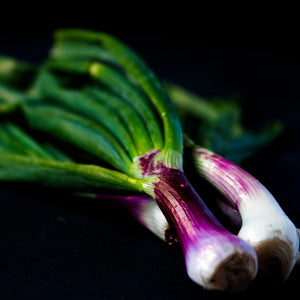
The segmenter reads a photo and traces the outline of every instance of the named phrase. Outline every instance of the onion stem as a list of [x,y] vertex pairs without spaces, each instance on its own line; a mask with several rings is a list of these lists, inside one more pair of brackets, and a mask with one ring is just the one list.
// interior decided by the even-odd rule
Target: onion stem
[[295,227],[280,207],[274,198],[262,184],[247,172],[236,165],[216,154],[199,146],[195,146],[193,150],[193,155],[198,172],[226,197],[239,212],[243,223],[238,235],[253,246],[256,250],[258,257],[260,270],[264,273],[282,280],[287,278],[294,266],[298,257],[299,245],[299,238]]

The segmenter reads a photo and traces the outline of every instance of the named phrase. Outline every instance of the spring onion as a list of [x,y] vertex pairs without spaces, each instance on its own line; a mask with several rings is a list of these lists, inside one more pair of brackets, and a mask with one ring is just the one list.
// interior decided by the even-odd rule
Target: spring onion
[[299,245],[299,238],[295,226],[286,215],[269,191],[256,179],[243,169],[220,156],[212,152],[201,147],[196,146],[193,150],[193,155],[197,169],[202,176],[206,179],[228,199],[234,208],[238,210],[242,219],[242,226],[238,234],[238,236],[245,240],[255,248],[258,256],[259,267],[262,272],[283,280],[287,278],[295,264],[298,257]]
[[[19,107],[28,125],[42,134],[67,143],[69,147],[78,149],[93,156],[110,167],[78,164],[71,162],[61,162],[4,153],[0,155],[0,180],[35,182],[46,185],[63,187],[82,192],[96,193],[109,188],[118,191],[128,191],[144,193],[155,200],[173,230],[183,250],[188,275],[192,280],[208,289],[227,290],[237,291],[245,289],[257,274],[257,258],[254,249],[247,243],[225,229],[209,210],[188,181],[183,171],[183,141],[180,121],[167,93],[152,71],[134,52],[116,39],[106,34],[80,30],[62,30],[57,33],[55,41],[61,44],[75,42],[82,43],[87,46],[91,44],[105,50],[98,54],[109,52],[112,58],[113,69],[100,56],[76,61],[76,54],[72,53],[72,58],[67,55],[55,65],[56,57],[51,58],[52,63],[44,65],[60,82],[60,87],[52,94],[42,89],[34,93],[35,86],[19,103]],[[104,88],[127,105],[147,129],[148,135],[139,137],[149,140],[152,146],[141,151],[137,143],[137,155],[130,148],[128,142],[119,135],[117,126],[109,127],[93,117],[90,110],[92,104],[95,110],[100,110],[103,101],[84,101],[88,108],[81,113],[69,107],[68,100],[71,98],[79,102],[71,104],[77,106],[83,97],[76,98],[60,79],[62,75],[67,82],[76,81],[79,75],[84,77],[86,82],[94,88]],[[86,95],[87,90],[78,86],[77,91]],[[122,120],[119,110],[114,110],[115,114]],[[107,114],[108,119],[113,118],[112,114]],[[69,65],[64,71],[63,65]],[[129,137],[132,133],[128,130]]]

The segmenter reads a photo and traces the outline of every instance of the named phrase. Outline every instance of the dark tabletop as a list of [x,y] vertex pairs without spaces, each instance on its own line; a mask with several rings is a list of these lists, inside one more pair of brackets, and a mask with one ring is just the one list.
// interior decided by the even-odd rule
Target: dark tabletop
[[[209,299],[222,294],[205,291],[190,280],[186,274],[181,249],[167,245],[138,224],[122,211],[110,204],[102,204],[89,200],[83,201],[36,187],[26,188],[1,184],[0,189],[0,299],[180,299]],[[204,97],[238,95],[243,107],[243,122],[247,128],[255,130],[272,120],[281,120],[286,128],[279,139],[252,159],[246,161],[244,167],[264,184],[272,193],[296,226],[300,226],[299,183],[300,154],[299,129],[299,57],[291,37],[281,37],[286,46],[278,47],[274,35],[268,43],[262,35],[248,40],[244,37],[223,35],[215,37],[193,33],[195,36],[179,36],[168,32],[142,33],[118,30],[110,30],[135,49],[151,66],[159,77],[182,85]],[[15,56],[26,60],[38,62],[45,57],[51,42],[51,27],[39,30],[0,32],[0,53]],[[277,284],[256,280],[243,295],[256,296],[259,292],[264,296],[291,295],[298,290],[300,271],[295,268],[286,282]]]

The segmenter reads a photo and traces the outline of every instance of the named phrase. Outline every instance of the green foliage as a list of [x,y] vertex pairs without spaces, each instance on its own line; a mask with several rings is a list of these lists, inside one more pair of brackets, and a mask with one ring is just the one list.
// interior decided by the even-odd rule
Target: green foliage
[[238,164],[245,159],[255,155],[256,152],[267,145],[281,133],[283,129],[283,125],[279,122],[275,122],[267,126],[258,133],[252,132],[244,127],[241,120],[242,110],[238,102],[228,99],[204,99],[178,86],[167,84],[167,89],[172,100],[175,104],[181,117],[183,129],[196,143]]
[[[152,149],[161,149],[162,158],[171,166],[180,167],[182,148],[181,125],[173,104],[175,104],[185,132],[197,143],[237,163],[250,156],[277,137],[282,130],[282,125],[277,122],[255,134],[244,128],[241,122],[241,109],[238,102],[226,99],[204,99],[178,86],[168,84],[164,87],[145,63],[130,49],[114,38],[105,34],[79,30],[63,30],[56,33],[55,41],[48,58],[42,65],[37,66],[5,56],[0,56],[0,117],[4,120],[0,121],[0,160],[6,157],[8,162],[1,161],[2,180],[6,174],[13,174],[13,168],[18,171],[17,163],[21,164],[19,170],[25,176],[45,176],[44,170],[51,170],[49,176],[57,179],[63,165],[58,164],[76,161],[78,156],[89,157],[97,164],[101,162],[130,176],[140,176],[133,163],[135,157],[143,155]],[[22,115],[28,126],[41,133],[42,141],[37,141],[15,123],[17,113]],[[62,143],[67,144],[71,150],[67,155],[61,147]],[[103,174],[112,170],[103,168],[96,170]],[[68,173],[69,178],[74,178],[75,186],[77,178],[75,172],[73,177]],[[70,170],[76,171],[75,164]],[[5,178],[15,178],[11,175]]]

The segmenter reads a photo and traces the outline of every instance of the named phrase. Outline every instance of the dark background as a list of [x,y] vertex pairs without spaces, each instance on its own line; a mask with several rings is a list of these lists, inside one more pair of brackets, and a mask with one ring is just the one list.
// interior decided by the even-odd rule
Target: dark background
[[[272,193],[296,225],[300,227],[299,182],[299,83],[299,49],[297,45],[297,25],[292,16],[287,22],[275,17],[271,24],[267,19],[263,27],[250,17],[245,27],[240,22],[244,16],[229,26],[226,20],[217,24],[213,18],[199,23],[197,18],[192,25],[185,24],[181,18],[166,21],[166,26],[151,26],[143,28],[136,23],[131,27],[124,21],[117,25],[99,20],[69,20],[53,16],[44,20],[41,16],[30,25],[30,20],[24,17],[13,27],[13,19],[2,20],[0,32],[0,53],[35,62],[43,61],[51,44],[52,30],[62,27],[81,27],[103,30],[115,35],[136,50],[150,65],[159,77],[180,84],[204,97],[239,95],[243,109],[243,121],[246,127],[254,131],[270,121],[281,120],[286,128],[279,139],[252,159],[246,161],[243,166],[264,184]],[[0,184],[0,299],[180,299],[207,299],[223,296],[219,293],[206,291],[189,280],[185,272],[183,257],[179,248],[166,245],[117,208],[107,204],[101,204],[91,201],[81,201],[59,194],[34,188],[30,189]],[[266,283],[262,280],[256,280],[242,296],[291,296],[298,291],[299,269],[295,269],[285,283]],[[142,23],[155,22],[155,17],[149,19],[145,18]]]

